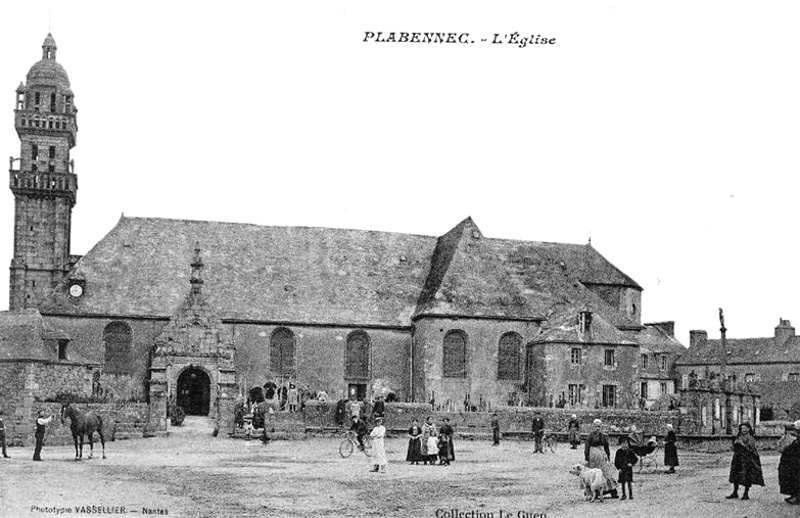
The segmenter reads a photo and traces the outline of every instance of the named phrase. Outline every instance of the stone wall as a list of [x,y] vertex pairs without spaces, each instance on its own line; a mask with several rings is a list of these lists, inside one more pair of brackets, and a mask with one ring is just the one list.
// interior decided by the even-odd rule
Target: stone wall
[[[472,403],[477,404],[481,399],[493,406],[506,404],[511,393],[520,394],[524,379],[525,345],[539,334],[540,325],[535,322],[491,320],[462,318],[456,319],[426,317],[417,319],[414,338],[414,402],[430,402],[433,397],[438,404],[455,408],[461,407],[468,394]],[[467,353],[466,358],[467,376],[463,378],[448,378],[443,376],[443,344],[445,335],[452,330],[462,331],[467,336]],[[519,356],[520,360],[519,378],[513,380],[498,380],[498,355],[500,338],[507,332],[519,333],[521,340]]]
[[[787,361],[788,362],[761,364],[746,364],[726,363],[726,375],[731,376],[736,376],[737,381],[743,382],[748,374],[753,374],[753,382],[788,381],[790,373],[796,373],[800,374],[800,363]],[[693,372],[702,380],[706,375],[706,370],[713,372],[719,372],[719,365],[712,365],[708,367],[704,365],[679,365],[675,366],[680,378],[687,377]]]
[[[495,410],[499,417],[503,434],[512,437],[529,437],[534,412],[541,412],[547,429],[558,434],[566,435],[569,418],[574,413],[581,422],[581,433],[588,433],[595,418],[602,419],[604,429],[611,434],[628,433],[633,424],[647,435],[664,436],[667,422],[679,429],[679,412],[659,412],[611,409],[601,410],[571,410],[548,408],[499,407]],[[433,412],[430,405],[411,403],[387,403],[383,423],[391,433],[403,435],[411,425],[413,419],[417,419],[420,425],[430,416],[438,426],[446,416],[459,437],[482,437],[491,433],[492,412]],[[335,419],[335,404],[320,405],[309,401],[301,412],[292,413],[282,412],[267,415],[266,424],[268,432],[298,437],[308,432],[332,431],[344,428],[338,426]],[[345,427],[350,426],[347,420]]]
[[[610,385],[616,387],[616,408],[638,408],[639,398],[639,380],[638,368],[640,361],[639,347],[619,344],[594,344],[547,343],[531,346],[531,360],[537,368],[534,372],[541,373],[530,380],[532,403],[542,405],[554,404],[561,399],[566,400],[569,407],[569,384],[585,386],[581,394],[581,401],[575,408],[594,408],[603,405],[603,385]],[[571,364],[571,351],[574,347],[581,349],[581,364]],[[605,354],[606,350],[614,350],[614,366],[605,366]]]
[[[9,420],[6,420],[6,439],[9,446],[32,447],[35,443],[34,434],[38,410],[42,409],[46,417],[54,416],[52,422],[48,425],[45,440],[45,445],[66,445],[73,444],[69,419],[61,424],[60,417],[61,403],[35,402],[29,406],[22,406],[15,409],[14,418],[9,429]],[[106,443],[119,439],[140,438],[149,435],[150,431],[147,425],[149,417],[148,405],[143,403],[93,403],[73,405],[83,412],[91,412],[100,416],[103,420],[103,433]],[[95,441],[99,443],[99,436],[95,435]]]
[[[58,394],[71,394],[87,397],[91,394],[92,379],[94,368],[90,366],[60,362],[38,361],[9,361],[0,363],[0,403],[6,428],[6,436],[8,444],[29,446],[32,442],[37,409],[43,408],[47,413],[57,415],[61,408],[59,403],[49,403],[44,401],[53,400]],[[121,423],[117,430],[121,437],[144,435],[144,427],[148,414],[147,405],[143,403],[90,404],[88,408],[97,408],[102,414],[109,414],[109,423]],[[70,432],[59,432],[62,424],[53,422],[48,437],[53,436],[51,443],[59,444],[68,442],[61,437]],[[84,404],[79,408],[87,408]]]
[[[99,364],[101,373],[101,386],[112,393],[115,397],[126,399],[136,398],[143,399],[147,397],[150,362],[150,352],[156,338],[167,323],[167,319],[122,319],[51,316],[46,316],[47,322],[54,327],[62,330],[72,338],[69,345],[69,352],[88,362]],[[104,372],[103,367],[105,360],[104,330],[111,322],[124,322],[131,328],[132,336],[130,355],[130,374],[119,375]]]
[[743,422],[748,422],[757,427],[759,423],[758,395],[736,391],[728,391],[715,388],[695,388],[678,391],[683,433],[695,435],[724,435],[733,433],[738,425]]

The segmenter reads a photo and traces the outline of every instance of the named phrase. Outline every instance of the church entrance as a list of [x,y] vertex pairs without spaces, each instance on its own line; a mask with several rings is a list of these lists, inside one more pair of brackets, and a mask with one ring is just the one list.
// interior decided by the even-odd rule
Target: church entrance
[[184,411],[187,415],[205,416],[209,415],[210,403],[210,381],[209,377],[203,370],[196,368],[187,368],[179,377],[177,383],[177,405],[182,407]]

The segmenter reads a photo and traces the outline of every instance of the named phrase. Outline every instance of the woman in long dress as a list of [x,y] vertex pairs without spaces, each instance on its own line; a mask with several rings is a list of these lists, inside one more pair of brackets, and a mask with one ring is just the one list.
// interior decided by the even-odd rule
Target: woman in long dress
[[372,472],[380,472],[385,473],[388,462],[385,448],[384,439],[386,431],[385,427],[383,425],[383,417],[376,417],[376,425],[370,433],[372,448],[371,458],[374,465]]
[[797,434],[800,433],[800,419],[792,425],[787,426],[783,437],[778,441],[777,448],[781,455],[778,468],[779,485],[781,494],[789,495],[785,500],[787,503],[795,505],[800,504],[800,441]]
[[593,428],[586,439],[585,448],[585,458],[587,467],[601,469],[604,477],[604,494],[607,493],[613,498],[618,498],[617,485],[617,481],[618,473],[615,467],[610,462],[610,453],[607,435],[601,431],[602,420],[596,418],[593,422]]
[[676,435],[671,424],[667,424],[666,426],[668,430],[664,442],[664,465],[670,467],[666,473],[675,473],[675,467],[679,465],[676,443]]
[[406,461],[414,465],[418,464],[419,460],[423,460],[421,453],[421,444],[422,430],[418,425],[418,421],[414,419],[408,432],[409,440]]
[[759,485],[764,486],[763,474],[752,427],[749,423],[741,423],[739,427],[739,431],[733,443],[734,454],[732,459],[729,477],[729,482],[734,485],[733,492],[725,498],[732,499],[738,498],[738,486],[744,486],[744,492],[741,499],[745,500],[749,499],[749,490],[752,485]]

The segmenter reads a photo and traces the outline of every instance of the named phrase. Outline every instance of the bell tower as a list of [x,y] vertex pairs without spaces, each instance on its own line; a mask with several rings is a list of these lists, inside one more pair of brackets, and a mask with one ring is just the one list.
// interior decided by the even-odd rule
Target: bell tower
[[42,58],[32,66],[27,75],[26,84],[21,83],[17,89],[14,116],[15,129],[20,140],[19,158],[10,157],[10,187],[15,199],[14,250],[10,268],[10,310],[36,308],[46,295],[64,276],[70,269],[70,254],[71,211],[76,202],[77,180],[69,151],[76,145],[77,129],[77,111],[66,70],[56,61],[57,46],[52,35],[48,34],[42,46]]

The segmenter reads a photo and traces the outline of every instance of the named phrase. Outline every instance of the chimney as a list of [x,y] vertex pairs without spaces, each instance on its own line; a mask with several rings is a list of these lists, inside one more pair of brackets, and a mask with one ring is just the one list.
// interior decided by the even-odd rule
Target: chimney
[[673,339],[675,336],[674,331],[675,321],[665,321],[663,322],[647,323],[644,325],[648,326],[655,327],[659,329]]
[[775,329],[775,338],[781,342],[783,342],[788,339],[795,336],[795,328],[791,326],[789,319],[785,320],[781,318],[779,320],[779,324]]
[[690,348],[701,347],[705,347],[707,343],[707,332],[704,330],[690,330]]

